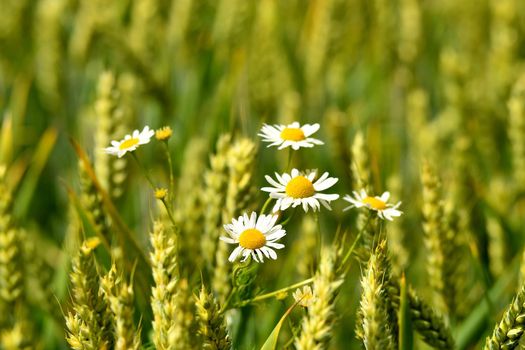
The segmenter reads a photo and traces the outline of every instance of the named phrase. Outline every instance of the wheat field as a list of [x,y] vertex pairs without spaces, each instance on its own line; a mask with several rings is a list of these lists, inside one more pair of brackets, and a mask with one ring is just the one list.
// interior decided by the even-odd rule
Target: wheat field
[[79,350],[170,349],[311,350],[330,349],[402,350],[419,349],[525,349],[525,1],[517,0],[0,0],[0,349],[72,349]]

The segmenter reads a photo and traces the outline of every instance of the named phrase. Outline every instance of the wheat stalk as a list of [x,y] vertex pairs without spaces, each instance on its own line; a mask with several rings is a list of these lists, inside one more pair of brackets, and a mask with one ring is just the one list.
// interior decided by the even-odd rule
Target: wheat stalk
[[197,317],[199,324],[199,332],[203,340],[203,349],[214,350],[224,350],[231,349],[231,342],[223,315],[219,313],[220,307],[213,294],[207,291],[206,287],[202,285],[198,296],[194,295],[194,299],[196,304]]

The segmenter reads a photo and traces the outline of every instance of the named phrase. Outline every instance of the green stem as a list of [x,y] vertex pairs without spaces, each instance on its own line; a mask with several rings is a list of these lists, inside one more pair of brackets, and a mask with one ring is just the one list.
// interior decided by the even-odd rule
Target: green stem
[[260,215],[264,214],[267,208],[267,207],[271,201],[272,199],[273,198],[269,197],[268,198],[265,202],[263,206],[259,215]]
[[344,266],[356,247],[357,243],[361,237],[363,232],[363,230],[361,230],[356,237],[352,245],[342,261],[342,265]]
[[[322,238],[320,222],[319,217],[319,212],[315,212],[315,218],[317,229],[317,247],[322,247]],[[317,249],[317,261],[320,261],[320,250],[322,249]]]
[[176,229],[177,225],[177,224],[173,216],[170,208],[168,204],[167,204],[165,199],[161,199],[161,201],[163,204],[167,212],[168,216],[170,220]]
[[270,298],[275,296],[289,291],[290,290],[295,289],[310,283],[313,282],[313,278],[308,278],[310,279],[307,279],[287,287],[268,293],[259,295],[255,297],[241,302],[236,305],[236,307],[242,307],[255,302]]
[[170,204],[173,203],[174,187],[174,177],[172,161],[170,152],[169,151],[168,142],[167,140],[162,142],[165,153],[167,159],[169,170],[169,188],[168,195]]
[[236,293],[237,289],[238,288],[234,287],[229,294],[227,299],[226,300],[224,304],[219,311],[219,314],[221,314],[228,310],[228,308],[234,294]]
[[284,221],[279,224],[283,226],[284,226],[291,220],[294,215],[296,211],[296,208],[293,208],[292,212]]
[[150,177],[147,171],[140,161],[139,160],[137,156],[134,152],[131,152],[131,154],[135,160],[138,166],[141,170],[143,174],[149,183],[153,190],[154,192],[156,189],[156,187],[154,183]]
[[286,171],[288,172],[292,169],[290,169],[292,161],[293,155],[293,151],[291,147],[289,147],[288,159],[287,162]]

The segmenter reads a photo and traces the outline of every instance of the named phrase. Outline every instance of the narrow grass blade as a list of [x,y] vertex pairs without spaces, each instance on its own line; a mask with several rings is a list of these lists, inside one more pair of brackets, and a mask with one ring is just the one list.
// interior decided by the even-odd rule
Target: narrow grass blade
[[43,134],[38,144],[30,166],[18,192],[13,211],[16,218],[24,218],[26,214],[34,194],[41,174],[48,160],[57,138],[58,133],[55,128],[49,128]]
[[283,324],[287,317],[296,306],[298,305],[299,301],[296,301],[293,305],[289,307],[286,311],[265,342],[261,348],[261,350],[273,350],[277,349],[277,343],[280,332],[281,329]]

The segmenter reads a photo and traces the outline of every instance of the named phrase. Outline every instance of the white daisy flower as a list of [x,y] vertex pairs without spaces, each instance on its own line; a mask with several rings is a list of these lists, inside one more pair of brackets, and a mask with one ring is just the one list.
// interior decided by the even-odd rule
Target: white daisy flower
[[284,125],[272,125],[264,124],[261,131],[258,135],[262,137],[264,142],[271,142],[267,147],[275,146],[279,146],[279,150],[288,147],[292,147],[292,149],[297,150],[302,147],[310,148],[317,144],[318,145],[324,144],[321,140],[309,137],[319,130],[320,126],[318,123],[310,125],[309,123],[302,126],[297,122],[294,122],[286,126]]
[[104,149],[105,152],[112,155],[116,155],[120,158],[126,154],[127,152],[131,152],[137,149],[141,145],[149,143],[151,138],[155,135],[155,131],[149,129],[149,126],[145,126],[143,130],[140,133],[139,130],[134,130],[131,135],[126,135],[123,140],[119,141],[111,141],[111,146]]
[[377,196],[373,197],[368,195],[363,188],[359,193],[357,191],[353,191],[353,196],[347,195],[342,198],[352,204],[350,206],[344,209],[345,210],[352,208],[357,208],[366,207],[371,210],[377,211],[380,218],[392,221],[394,217],[399,217],[404,213],[396,209],[401,205],[401,201],[394,205],[387,202],[390,197],[390,192],[384,192],[381,196]]
[[315,300],[315,297],[310,286],[304,286],[302,290],[299,287],[292,295],[295,301],[301,306],[307,308],[311,306]]
[[290,207],[296,207],[301,205],[306,213],[310,207],[315,211],[320,209],[320,203],[330,211],[329,202],[339,198],[339,194],[327,194],[318,192],[328,189],[333,186],[339,179],[330,177],[327,171],[318,179],[314,182],[316,175],[316,170],[303,175],[296,169],[292,169],[291,174],[285,173],[281,175],[275,172],[277,182],[269,176],[265,176],[266,180],[275,187],[264,187],[260,190],[270,193],[270,197],[277,199],[273,209],[274,213],[280,210],[285,210]]
[[243,256],[242,263],[251,255],[256,262],[263,262],[264,257],[275,260],[277,255],[274,249],[282,249],[284,245],[276,242],[287,234],[281,225],[275,225],[278,215],[260,215],[257,219],[257,214],[253,211],[249,218],[246,213],[237,219],[232,219],[232,223],[223,226],[230,237],[220,237],[221,240],[230,244],[238,244],[229,257],[229,262],[234,262],[239,256]]

